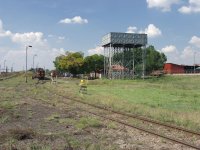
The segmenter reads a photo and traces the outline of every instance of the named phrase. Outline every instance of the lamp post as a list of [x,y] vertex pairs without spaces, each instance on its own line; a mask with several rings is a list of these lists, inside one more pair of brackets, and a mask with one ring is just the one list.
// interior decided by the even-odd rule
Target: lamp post
[[196,72],[195,67],[195,58],[196,52],[194,52],[194,74]]
[[14,63],[12,63],[11,70],[12,73],[13,71],[13,67]]
[[33,46],[29,45],[27,46],[26,47],[26,65],[25,76],[25,80],[27,84],[27,53],[28,47],[32,47]]
[[37,55],[38,54],[34,54],[33,57],[33,70],[35,73],[34,64],[34,60]]
[[4,60],[4,72],[6,69],[6,65],[5,67],[6,60]]

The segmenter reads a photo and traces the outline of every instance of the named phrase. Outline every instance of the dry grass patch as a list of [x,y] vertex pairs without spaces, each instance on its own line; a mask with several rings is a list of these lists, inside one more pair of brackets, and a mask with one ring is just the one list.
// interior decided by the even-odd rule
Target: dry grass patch
[[76,127],[80,129],[84,129],[88,127],[92,127],[97,128],[104,126],[102,124],[98,119],[89,117],[84,117],[80,118],[80,120],[76,123]]
[[35,132],[31,129],[23,129],[17,128],[15,129],[10,129],[8,132],[10,136],[8,137],[13,137],[11,138],[15,139],[19,141],[29,139],[33,139],[35,136]]

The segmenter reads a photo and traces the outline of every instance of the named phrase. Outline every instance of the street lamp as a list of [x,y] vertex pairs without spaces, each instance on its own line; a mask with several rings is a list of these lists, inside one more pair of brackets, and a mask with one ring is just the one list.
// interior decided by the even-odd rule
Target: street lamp
[[13,67],[14,63],[12,63],[11,70],[12,73],[13,71]]
[[34,60],[37,55],[38,54],[34,54],[33,57],[33,71],[35,71],[34,66]]
[[26,65],[25,76],[25,80],[27,84],[27,53],[28,47],[32,47],[33,46],[29,45],[27,46],[26,47]]
[[194,52],[194,74],[196,72],[195,67],[195,58],[196,52]]
[[5,59],[4,62],[4,72],[6,68],[5,64],[6,62],[6,61]]

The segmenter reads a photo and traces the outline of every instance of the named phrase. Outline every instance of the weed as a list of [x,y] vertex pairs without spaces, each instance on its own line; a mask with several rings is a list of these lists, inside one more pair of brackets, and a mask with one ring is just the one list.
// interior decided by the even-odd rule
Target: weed
[[63,119],[60,119],[57,121],[61,124],[65,123],[74,124],[75,122],[75,120],[70,118],[61,118]]
[[51,150],[51,147],[49,146],[41,146],[35,143],[30,146],[30,150]]
[[76,125],[77,128],[82,129],[89,127],[101,127],[102,125],[100,121],[95,118],[91,118],[87,117],[88,118],[81,118]]
[[60,117],[59,114],[53,114],[48,117],[44,119],[46,120],[49,121],[55,121],[56,120],[57,122]]
[[10,131],[9,129],[10,136],[14,138],[15,139],[20,141],[21,140],[32,139],[35,135],[35,134],[32,129],[11,129]]
[[16,106],[14,102],[6,101],[4,101],[0,103],[0,107],[2,107],[4,109],[12,109]]
[[2,124],[7,122],[9,120],[9,116],[1,116],[0,119],[0,123],[2,123]]
[[87,150],[101,150],[101,146],[98,144],[91,144],[87,146]]
[[107,122],[107,127],[111,129],[116,129],[117,127],[117,125],[113,122],[109,122],[108,124]]
[[64,137],[65,137],[68,144],[65,148],[66,150],[70,149],[68,150],[79,149],[82,144],[79,142],[81,141],[79,141],[75,138],[71,136],[67,135],[64,135]]
[[21,117],[21,114],[20,113],[16,113],[15,115],[14,113],[14,116],[16,119]]
[[33,113],[34,112],[30,111],[28,113],[28,118],[31,119],[32,119]]

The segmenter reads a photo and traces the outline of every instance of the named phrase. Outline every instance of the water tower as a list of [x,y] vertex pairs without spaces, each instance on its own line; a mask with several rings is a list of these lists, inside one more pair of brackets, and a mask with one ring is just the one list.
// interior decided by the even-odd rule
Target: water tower
[[110,79],[133,79],[135,75],[135,67],[134,62],[135,64],[134,57],[134,50],[132,49],[140,47],[142,48],[142,58],[143,62],[142,67],[142,75],[144,78],[145,74],[145,51],[147,43],[147,34],[124,33],[122,33],[116,32],[112,32],[107,34],[102,38],[102,45],[104,48],[104,76],[105,76]]

